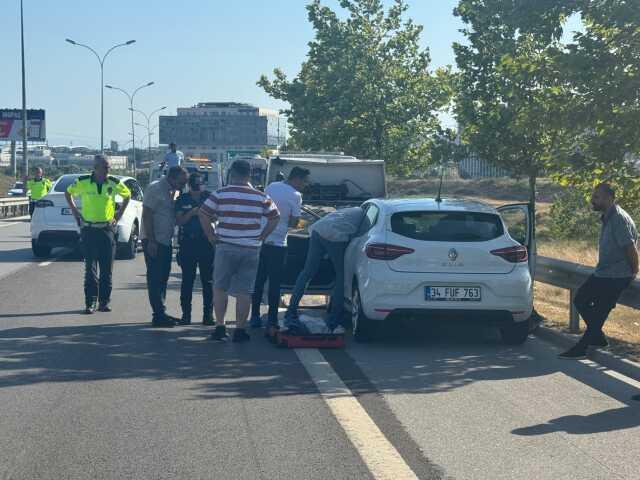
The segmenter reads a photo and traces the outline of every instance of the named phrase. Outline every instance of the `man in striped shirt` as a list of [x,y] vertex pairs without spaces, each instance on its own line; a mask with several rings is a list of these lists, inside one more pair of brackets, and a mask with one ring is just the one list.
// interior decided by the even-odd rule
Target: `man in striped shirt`
[[[249,163],[243,160],[234,161],[231,168],[229,185],[218,190],[209,197],[200,209],[199,216],[204,232],[211,243],[216,245],[216,254],[214,264],[214,305],[216,320],[216,327],[212,336],[212,340],[223,341],[227,338],[225,320],[229,294],[236,298],[236,328],[233,338],[234,343],[248,341],[250,337],[245,330],[245,325],[249,315],[250,306],[259,262],[259,254],[262,243],[275,229],[279,220],[279,211],[269,196],[253,188],[249,182],[251,170]],[[263,217],[267,220],[263,227]]]

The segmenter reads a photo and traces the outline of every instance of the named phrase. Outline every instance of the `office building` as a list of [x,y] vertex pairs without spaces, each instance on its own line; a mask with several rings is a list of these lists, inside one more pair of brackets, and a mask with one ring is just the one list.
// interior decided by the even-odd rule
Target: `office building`
[[257,107],[247,104],[231,102],[214,102],[212,103],[200,103],[192,107],[177,109],[177,115],[173,116],[164,115],[159,117],[159,139],[161,144],[167,145],[173,141],[186,156],[207,157],[215,161],[221,161],[233,156],[259,154],[265,147],[276,148],[285,142],[286,120],[276,111]]

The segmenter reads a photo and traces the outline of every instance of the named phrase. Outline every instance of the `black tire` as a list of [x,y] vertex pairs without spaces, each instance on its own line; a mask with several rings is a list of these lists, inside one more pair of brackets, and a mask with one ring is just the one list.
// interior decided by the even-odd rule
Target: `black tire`
[[358,342],[365,343],[376,339],[378,328],[377,323],[369,319],[363,312],[360,293],[357,283],[354,282],[354,285],[352,289],[351,308],[351,317],[354,339]]
[[32,251],[35,257],[40,258],[44,258],[49,257],[51,253],[52,247],[41,245],[38,244],[37,240],[32,239]]
[[122,259],[131,260],[136,258],[138,246],[139,232],[138,225],[134,224],[131,234],[127,243],[122,244],[119,247],[119,253],[118,257]]
[[527,340],[530,330],[529,321],[525,321],[523,322],[518,322],[506,327],[502,327],[500,330],[502,340],[504,344],[511,345],[521,345]]

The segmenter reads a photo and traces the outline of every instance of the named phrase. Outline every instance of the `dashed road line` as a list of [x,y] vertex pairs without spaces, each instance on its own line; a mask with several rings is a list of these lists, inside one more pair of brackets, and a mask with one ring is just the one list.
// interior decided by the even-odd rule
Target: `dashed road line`
[[418,480],[417,476],[386,437],[319,351],[315,349],[295,349],[296,354],[319,390],[321,396],[376,480]]
[[584,359],[579,362],[596,369],[600,372],[605,374],[637,389],[640,391],[640,382],[614,370],[612,370],[600,364],[588,359]]

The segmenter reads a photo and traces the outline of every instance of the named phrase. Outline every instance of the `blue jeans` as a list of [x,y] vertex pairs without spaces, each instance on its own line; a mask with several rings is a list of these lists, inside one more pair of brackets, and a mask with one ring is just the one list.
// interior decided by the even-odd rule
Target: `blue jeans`
[[306,261],[303,270],[299,275],[297,279],[288,309],[288,313],[296,313],[300,302],[309,284],[318,271],[324,254],[328,255],[333,265],[335,273],[335,283],[332,295],[331,308],[329,321],[335,323],[341,323],[344,310],[344,255],[348,242],[334,242],[326,240],[316,233],[312,233],[309,244]]

